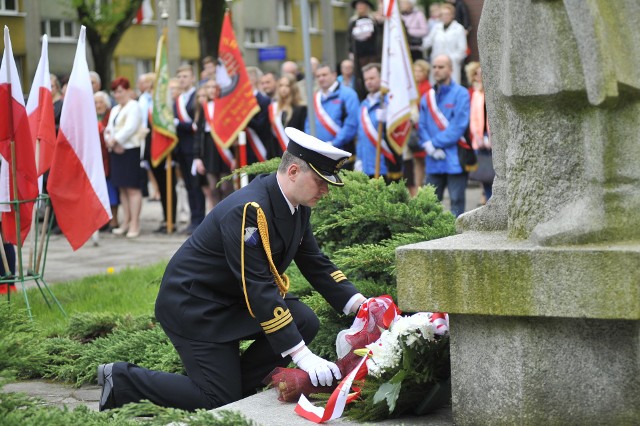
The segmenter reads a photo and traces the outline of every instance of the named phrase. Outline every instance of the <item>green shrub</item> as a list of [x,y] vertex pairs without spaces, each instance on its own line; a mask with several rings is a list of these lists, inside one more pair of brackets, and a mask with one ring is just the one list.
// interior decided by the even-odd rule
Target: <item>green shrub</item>
[[27,378],[37,376],[48,358],[43,348],[44,338],[40,337],[39,331],[35,324],[30,320],[26,310],[18,309],[3,300],[0,304],[0,317],[2,321],[0,328],[0,371],[5,376],[15,376],[19,378]]
[[[158,407],[148,402],[144,402],[137,404],[130,404],[122,408],[103,412],[95,412],[84,406],[80,406],[73,410],[66,408],[60,409],[45,405],[38,399],[29,397],[20,393],[0,393],[0,423],[4,426],[65,426],[72,425],[95,426],[136,426],[141,424],[151,426],[163,426],[169,424],[182,424],[192,426],[250,426],[256,424],[247,419],[239,413],[231,411],[224,411],[214,414],[204,410],[199,410],[194,413],[181,410]],[[148,418],[141,421],[139,417],[153,414],[153,418]]]
[[142,316],[120,315],[108,312],[85,312],[75,314],[70,318],[66,333],[72,339],[85,343],[94,340],[99,337],[104,337],[113,332],[116,328],[120,329],[133,331],[154,328],[155,320],[153,316],[146,315]]

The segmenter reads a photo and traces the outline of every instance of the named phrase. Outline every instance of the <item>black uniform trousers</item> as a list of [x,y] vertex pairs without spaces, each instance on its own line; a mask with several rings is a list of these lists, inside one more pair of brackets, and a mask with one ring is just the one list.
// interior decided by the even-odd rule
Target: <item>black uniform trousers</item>
[[[192,411],[199,408],[212,409],[233,402],[255,393],[257,389],[263,387],[262,381],[275,367],[285,367],[290,362],[290,358],[274,352],[263,333],[245,336],[242,340],[256,339],[243,354],[239,356],[239,340],[223,343],[202,342],[185,338],[165,330],[180,356],[187,375],[159,372],[150,370],[125,362],[115,363],[113,367],[113,395],[115,406],[119,407],[131,402],[138,402],[146,398],[157,405]],[[313,311],[299,300],[286,298],[286,303],[299,330],[306,344],[311,343],[319,328],[319,320]]]
[[191,172],[194,157],[193,153],[186,153],[184,150],[179,152],[178,158],[177,158],[185,184],[187,192],[189,205],[191,213],[191,223],[189,227],[194,230],[203,220],[205,215],[205,199],[201,187],[205,183],[201,180],[200,175],[193,176]]

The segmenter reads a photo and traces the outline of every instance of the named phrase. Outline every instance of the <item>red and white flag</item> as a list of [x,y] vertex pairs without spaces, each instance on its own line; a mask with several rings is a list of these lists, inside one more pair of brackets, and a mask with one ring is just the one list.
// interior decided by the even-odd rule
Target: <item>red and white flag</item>
[[[38,190],[32,139],[20,81],[12,50],[8,27],[4,26],[4,42],[5,46],[2,63],[0,67],[0,154],[2,158],[2,170],[0,174],[0,195],[4,193],[4,199],[0,199],[4,203],[16,200],[34,200],[38,195]],[[5,242],[18,244],[18,236],[16,232],[16,212],[14,208],[7,209],[5,203],[2,215],[2,228]],[[21,203],[19,208],[20,218],[20,242],[24,240],[30,229],[32,217],[33,201]],[[15,147],[15,174],[12,168],[12,142]],[[13,189],[17,187],[17,194]]]
[[47,186],[53,207],[60,228],[74,250],[82,246],[94,232],[110,220],[111,213],[103,165],[96,112],[86,56],[85,27],[82,25],[80,33],[73,67],[68,83],[62,110],[59,130]]
[[[212,132],[213,139],[221,148],[228,149],[232,146],[238,135],[247,125],[253,116],[258,113],[260,109],[247,74],[242,54],[234,33],[229,12],[225,12],[220,38],[219,49],[219,59],[223,64],[229,79],[229,84],[221,87],[221,95],[215,100],[216,110]],[[255,152],[258,157],[263,154],[256,148]]]
[[43,35],[41,57],[38,64],[28,99],[26,109],[29,119],[30,127],[34,144],[34,151],[38,157],[36,161],[37,173],[39,177],[48,170],[51,164],[56,139],[55,126],[48,56],[48,42],[47,35]]
[[411,127],[411,105],[417,103],[419,96],[412,69],[412,61],[405,35],[404,28],[396,0],[384,0],[383,7],[385,18],[383,40],[383,46],[381,70],[381,88],[388,93],[387,118],[387,140],[390,146],[398,155],[402,154],[403,148],[410,135]]
[[134,19],[134,24],[140,24],[149,22],[153,19],[154,15],[153,9],[151,5],[151,0],[143,0],[143,1]]

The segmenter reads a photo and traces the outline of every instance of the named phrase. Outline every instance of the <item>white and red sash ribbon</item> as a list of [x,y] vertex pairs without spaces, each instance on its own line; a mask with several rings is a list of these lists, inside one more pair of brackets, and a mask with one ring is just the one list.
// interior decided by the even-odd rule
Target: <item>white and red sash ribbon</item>
[[250,147],[255,154],[259,162],[267,161],[267,151],[265,146],[263,142],[253,128],[247,127],[246,130],[247,140]]
[[235,167],[235,159],[231,150],[222,147],[217,144],[213,135],[213,123],[215,108],[215,104],[212,100],[208,102],[203,104],[203,109],[206,121],[210,128],[210,131],[214,145],[220,155],[222,159],[229,168],[229,170],[233,170]]
[[[437,126],[441,131],[447,128],[449,124],[447,119],[442,112],[438,107],[435,97],[435,91],[432,87],[426,95],[427,105],[432,118]],[[457,143],[462,146],[470,148],[464,136],[461,136]]]
[[284,126],[281,120],[281,115],[276,102],[274,102],[269,105],[268,111],[269,113],[269,118],[273,134],[275,135],[283,152],[286,151],[289,141],[289,139],[284,130]]
[[[375,148],[377,145],[379,136],[378,132],[376,128],[373,124],[370,117],[367,106],[363,105],[360,112],[360,122],[364,130],[365,134],[367,138]],[[384,138],[380,138],[381,147],[381,151],[384,156],[395,165],[396,162],[395,158],[389,146]]]
[[317,115],[318,121],[334,138],[341,129],[341,128],[329,115],[322,105],[321,98],[322,98],[322,94],[319,90],[314,97],[314,104]]
[[295,410],[296,413],[305,418],[316,423],[321,423],[338,418],[342,415],[345,405],[359,396],[360,390],[356,388],[354,393],[350,393],[352,387],[353,381],[362,379],[367,373],[366,361],[369,355],[363,357],[356,367],[342,380],[338,386],[332,393],[325,408],[317,407],[310,403],[304,395],[301,395]]
[[185,122],[189,123],[193,122],[193,118],[189,114],[186,105],[188,101],[188,97],[185,101],[185,96],[182,94],[176,98],[176,107],[178,118],[181,122]]

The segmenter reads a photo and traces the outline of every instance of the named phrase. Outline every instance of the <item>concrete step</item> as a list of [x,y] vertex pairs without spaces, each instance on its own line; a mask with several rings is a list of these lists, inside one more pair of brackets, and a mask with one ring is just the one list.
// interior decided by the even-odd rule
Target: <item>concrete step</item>
[[[276,391],[271,389],[218,408],[211,412],[230,410],[242,413],[249,420],[254,421],[257,425],[266,426],[310,426],[314,423],[294,413],[295,403],[285,403],[278,401]],[[428,425],[441,426],[453,426],[451,407],[445,407],[429,415],[421,416],[409,416],[367,424],[397,426],[401,425],[408,426]],[[346,418],[340,418],[327,423],[334,425],[357,425],[362,423],[350,421]]]

